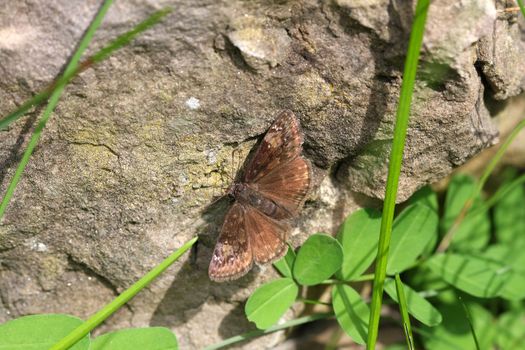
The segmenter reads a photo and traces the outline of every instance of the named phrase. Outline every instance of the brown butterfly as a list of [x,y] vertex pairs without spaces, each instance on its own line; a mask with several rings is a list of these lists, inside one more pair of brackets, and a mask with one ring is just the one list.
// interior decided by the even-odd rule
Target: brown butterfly
[[281,258],[286,252],[287,246],[286,242],[290,227],[289,220],[297,217],[311,186],[311,166],[309,161],[301,156],[303,139],[297,117],[290,111],[283,111],[278,116],[268,131],[251,159],[247,164],[239,182],[232,183],[226,194],[235,201],[227,213],[210,262],[209,271],[209,279],[220,282],[236,279],[246,274],[252,268],[253,263],[264,264]]

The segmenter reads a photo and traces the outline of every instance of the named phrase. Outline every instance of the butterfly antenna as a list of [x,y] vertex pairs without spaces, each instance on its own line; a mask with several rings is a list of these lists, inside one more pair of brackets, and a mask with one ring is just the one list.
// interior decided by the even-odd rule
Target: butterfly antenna
[[235,158],[234,155],[236,151],[236,149],[233,149],[231,155],[231,173],[230,180],[233,181],[234,179],[235,169],[234,162]]
[[[232,180],[233,182],[236,178],[237,172],[239,171],[241,159],[241,153],[239,149],[234,149],[232,152]],[[238,155],[238,161],[236,165],[235,163],[235,153],[239,154]]]

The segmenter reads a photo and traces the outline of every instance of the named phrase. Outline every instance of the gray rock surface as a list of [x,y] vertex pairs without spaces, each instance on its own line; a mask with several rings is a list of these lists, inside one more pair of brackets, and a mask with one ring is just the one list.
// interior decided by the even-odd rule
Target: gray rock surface
[[[271,268],[257,269],[237,282],[216,285],[207,279],[207,266],[225,207],[220,205],[202,215],[204,207],[230,183],[232,150],[239,149],[243,158],[281,109],[291,109],[300,117],[305,134],[305,154],[315,164],[315,188],[291,240],[297,245],[315,231],[333,232],[346,214],[383,196],[390,147],[404,59],[414,6],[405,0],[347,1],[203,1],[176,1],[173,14],[107,60],[84,72],[67,88],[39,143],[0,227],[0,322],[29,313],[64,312],[86,318],[195,234],[201,235],[198,251],[190,260],[186,256],[104,325],[100,331],[128,326],[161,325],[174,328],[183,349],[196,349],[253,328],[243,317],[243,301],[259,284],[277,275]],[[516,13],[506,13],[491,0],[464,1],[440,0],[432,1],[414,100],[399,196],[402,201],[423,185],[440,179],[474,155],[497,141],[497,132],[485,102],[492,99],[505,100],[524,89],[524,32]],[[97,9],[99,1],[6,1],[0,12],[0,115],[5,115],[49,83],[60,71]],[[91,53],[170,1],[119,1],[111,9],[96,36]],[[0,181],[4,192],[28,140],[38,110],[0,133]],[[279,334],[251,342],[248,349],[264,348],[279,340]]]

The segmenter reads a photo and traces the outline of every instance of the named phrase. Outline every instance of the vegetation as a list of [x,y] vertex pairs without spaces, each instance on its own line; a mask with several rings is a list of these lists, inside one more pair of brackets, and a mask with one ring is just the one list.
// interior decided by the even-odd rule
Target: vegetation
[[[422,188],[396,212],[395,202],[414,83],[429,1],[419,0],[417,6],[408,50],[395,130],[383,212],[368,207],[357,211],[346,218],[335,238],[323,233],[314,234],[296,251],[289,249],[285,257],[273,265],[283,277],[260,286],[250,297],[245,304],[246,317],[260,330],[238,335],[206,349],[217,349],[255,337],[325,318],[335,318],[340,326],[355,342],[374,350],[379,333],[380,313],[383,303],[399,309],[399,316],[388,321],[398,324],[405,335],[407,348],[422,347],[429,349],[518,349],[525,338],[524,318],[525,280],[525,203],[524,177],[514,169],[507,169],[499,186],[489,198],[482,193],[486,183],[505,151],[525,124],[521,122],[502,145],[479,180],[460,173],[453,177],[445,194],[441,197],[429,187]],[[69,315],[37,315],[22,317],[0,325],[0,349],[143,349],[178,349],[176,337],[169,329],[158,327],[122,330],[91,338],[89,333],[152,281],[196,242],[197,238],[193,238],[127,290],[85,322]],[[82,69],[103,59],[162,18],[169,10],[160,11],[81,64],[80,58],[110,5],[109,0],[103,5],[60,79],[49,88],[0,121],[0,130],[18,119],[33,106],[48,102],[30,143],[0,205],[0,220],[5,210],[43,129],[56,104],[65,85]],[[319,300],[306,300],[302,298],[305,287],[323,286],[331,292],[330,312],[319,312],[280,324],[278,322],[294,303],[327,304]],[[372,282],[374,287],[371,300],[360,295],[360,285]],[[521,10],[525,13],[522,1],[518,0]]]

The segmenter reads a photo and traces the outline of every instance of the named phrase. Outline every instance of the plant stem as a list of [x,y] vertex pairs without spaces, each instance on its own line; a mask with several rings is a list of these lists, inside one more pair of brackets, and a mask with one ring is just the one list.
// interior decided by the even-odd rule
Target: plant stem
[[464,205],[448,231],[444,236],[437,249],[437,252],[443,252],[447,250],[451,243],[454,235],[462,221],[467,215],[475,200],[480,194],[486,182],[505,153],[510,145],[518,135],[521,130],[525,127],[525,119],[518,123],[497,151],[485,169],[476,187]]
[[[62,82],[56,86],[50,97],[49,102],[44,111],[42,117],[37,125],[26,149],[12,179],[0,204],[0,220],[1,220],[17,185],[34,149],[38,143],[42,131],[56,106],[65,86],[66,82]],[[64,72],[65,76],[72,74],[76,69],[83,53],[91,41],[96,30],[100,25],[113,0],[106,0],[100,8],[97,14],[84,35]]]
[[411,326],[410,318],[408,312],[408,307],[404,291],[403,284],[398,274],[396,274],[395,279],[396,291],[399,303],[400,310],[402,315],[403,327],[408,347],[410,350],[414,350],[415,348],[413,340],[413,336]]
[[151,270],[138,281],[122,293],[90,318],[53,346],[50,350],[63,350],[67,349],[83,338],[85,336],[92,330],[99,325],[121,307],[131,299],[139,292],[148,285],[163,272],[190,248],[197,241],[198,237],[194,237],[158,265]]
[[209,346],[203,349],[205,350],[214,350],[222,348],[238,342],[244,341],[249,339],[271,333],[288,328],[326,318],[333,316],[333,313],[319,313],[299,318],[286,322],[282,324],[273,326],[265,330],[257,330],[249,332],[226,339],[218,343]]
[[83,61],[72,71],[68,73],[64,73],[61,77],[52,83],[42,91],[30,99],[25,102],[16,110],[0,120],[0,130],[4,129],[13,122],[17,120],[21,117],[33,107],[43,103],[49,97],[56,87],[63,84],[66,85],[70,80],[83,71],[106,58],[112,53],[129,43],[135,36],[157,23],[166,15],[173,10],[168,7],[154,13],[144,21],[140,23],[131,30],[121,35],[93,55]]
[[430,0],[418,0],[416,7],[407,54],[397,113],[386,188],[385,199],[383,208],[379,242],[376,265],[368,333],[367,349],[375,349],[378,333],[379,324],[387,262],[389,248],[399,179],[408,124],[411,102],[419,57]]
[[524,0],[517,0],[519,7],[523,16],[525,17],[525,7],[523,1]]

